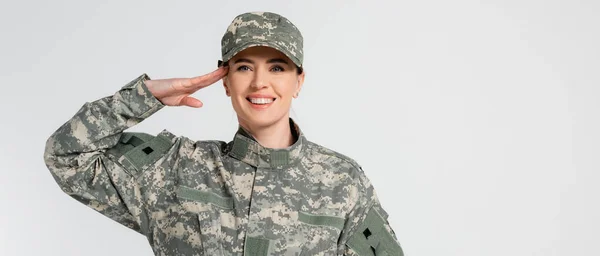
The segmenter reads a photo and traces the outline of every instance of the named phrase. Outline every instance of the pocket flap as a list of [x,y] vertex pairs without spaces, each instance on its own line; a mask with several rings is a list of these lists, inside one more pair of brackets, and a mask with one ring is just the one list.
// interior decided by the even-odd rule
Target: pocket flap
[[340,230],[343,228],[345,220],[343,218],[335,216],[327,215],[318,215],[312,214],[305,212],[300,212],[302,211],[298,212],[298,220],[301,222],[312,225],[323,226],[328,226],[336,228]]
[[233,209],[233,198],[229,197],[224,197],[212,192],[195,189],[179,185],[176,192],[178,197],[185,199],[202,202],[204,203],[211,204],[218,207],[226,209]]

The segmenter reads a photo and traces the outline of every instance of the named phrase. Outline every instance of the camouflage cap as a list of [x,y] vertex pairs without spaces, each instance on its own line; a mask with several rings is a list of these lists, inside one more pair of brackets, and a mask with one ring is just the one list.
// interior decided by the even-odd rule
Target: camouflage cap
[[236,16],[227,29],[221,41],[221,45],[222,61],[218,63],[226,62],[238,53],[249,47],[256,46],[265,46],[273,48],[281,52],[291,59],[298,67],[302,68],[303,58],[303,38],[297,27],[286,18],[278,14],[269,12],[248,12]]

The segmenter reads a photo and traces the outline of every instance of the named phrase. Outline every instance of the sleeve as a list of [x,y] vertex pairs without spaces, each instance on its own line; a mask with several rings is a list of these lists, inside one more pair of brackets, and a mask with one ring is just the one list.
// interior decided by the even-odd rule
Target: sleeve
[[147,141],[152,141],[154,136],[143,133],[123,133],[126,129],[139,123],[165,106],[150,93],[143,81],[150,79],[145,73],[124,86],[112,96],[105,97],[92,102],[86,102],[73,117],[57,129],[46,141],[44,155],[44,161],[61,190],[76,200],[119,223],[140,233],[145,234],[147,226],[147,219],[142,212],[139,186],[135,183],[139,170],[135,170],[135,165],[124,165],[118,159],[127,154],[136,154],[135,150],[140,144],[145,145]]
[[338,243],[338,254],[349,256],[403,256],[404,254],[397,237],[388,220],[388,214],[381,205],[376,192],[373,186],[359,166],[358,176],[355,180],[357,193],[356,200],[348,215]]

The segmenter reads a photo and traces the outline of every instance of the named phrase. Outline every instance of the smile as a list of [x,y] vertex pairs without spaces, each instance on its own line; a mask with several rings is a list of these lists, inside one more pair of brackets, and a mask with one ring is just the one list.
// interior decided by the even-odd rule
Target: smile
[[264,109],[272,105],[276,100],[276,98],[251,98],[249,97],[245,99],[250,103],[250,104],[253,108],[258,109]]

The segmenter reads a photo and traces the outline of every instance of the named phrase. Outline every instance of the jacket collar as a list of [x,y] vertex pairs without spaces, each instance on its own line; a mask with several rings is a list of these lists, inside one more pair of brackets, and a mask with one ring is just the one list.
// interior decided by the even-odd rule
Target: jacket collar
[[292,145],[286,148],[276,149],[265,147],[258,143],[254,137],[240,125],[238,125],[238,129],[233,139],[229,144],[229,150],[228,154],[234,158],[253,166],[258,167],[266,167],[276,169],[280,169],[287,166],[296,164],[302,157],[307,140],[297,124],[293,120],[292,118],[289,118],[289,123],[296,140]]

